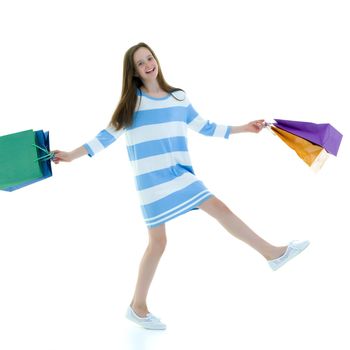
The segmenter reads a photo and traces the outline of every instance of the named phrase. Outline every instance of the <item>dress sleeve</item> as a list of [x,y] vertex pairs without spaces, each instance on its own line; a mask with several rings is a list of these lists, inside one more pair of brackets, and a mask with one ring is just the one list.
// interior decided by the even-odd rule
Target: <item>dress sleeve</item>
[[190,128],[195,131],[206,136],[222,137],[223,138],[228,139],[230,134],[230,127],[225,125],[220,125],[205,119],[200,116],[186,97],[188,103],[187,112],[187,123]]
[[87,150],[90,157],[94,156],[94,155],[107,147],[117,140],[125,131],[125,129],[116,130],[116,129],[112,127],[107,127],[109,128],[104,129],[97,134],[97,136],[90,141],[84,144],[83,147]]

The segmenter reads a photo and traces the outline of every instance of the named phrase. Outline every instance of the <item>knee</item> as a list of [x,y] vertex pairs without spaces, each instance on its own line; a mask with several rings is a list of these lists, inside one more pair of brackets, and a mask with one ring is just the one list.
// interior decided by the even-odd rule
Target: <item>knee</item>
[[229,214],[231,213],[231,211],[226,204],[222,202],[222,201],[215,197],[212,202],[213,208],[215,212],[222,215]]
[[155,235],[150,237],[149,245],[151,249],[155,251],[159,254],[162,254],[166,248],[167,240],[165,235],[163,235],[159,236]]

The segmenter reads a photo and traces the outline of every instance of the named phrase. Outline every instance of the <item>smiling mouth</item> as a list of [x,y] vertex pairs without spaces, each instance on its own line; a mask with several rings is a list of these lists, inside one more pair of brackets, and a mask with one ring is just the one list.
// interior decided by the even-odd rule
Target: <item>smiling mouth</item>
[[146,71],[146,75],[147,74],[151,73],[155,71],[155,66],[154,68],[148,71]]

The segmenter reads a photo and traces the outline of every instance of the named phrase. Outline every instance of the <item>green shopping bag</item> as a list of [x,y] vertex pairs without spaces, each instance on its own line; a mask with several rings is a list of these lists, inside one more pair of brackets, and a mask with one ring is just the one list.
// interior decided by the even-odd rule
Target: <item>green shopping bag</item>
[[12,190],[31,183],[38,181],[44,177],[43,172],[43,167],[40,161],[49,161],[54,156],[45,148],[44,150],[42,146],[38,146],[36,134],[33,130],[28,130],[26,131],[20,132],[0,137],[0,190]]

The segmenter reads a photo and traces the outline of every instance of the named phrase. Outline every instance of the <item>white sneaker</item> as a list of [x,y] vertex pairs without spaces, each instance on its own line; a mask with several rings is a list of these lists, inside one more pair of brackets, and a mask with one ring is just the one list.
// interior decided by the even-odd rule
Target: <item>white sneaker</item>
[[267,261],[269,265],[274,271],[283,266],[283,265],[302,252],[310,243],[309,241],[293,241],[289,243],[289,244],[286,251],[281,257],[271,260]]
[[144,317],[139,317],[130,306],[129,306],[126,313],[126,318],[135,323],[146,329],[157,330],[164,330],[166,329],[166,325],[161,322],[159,318],[155,317],[153,314],[149,313]]

